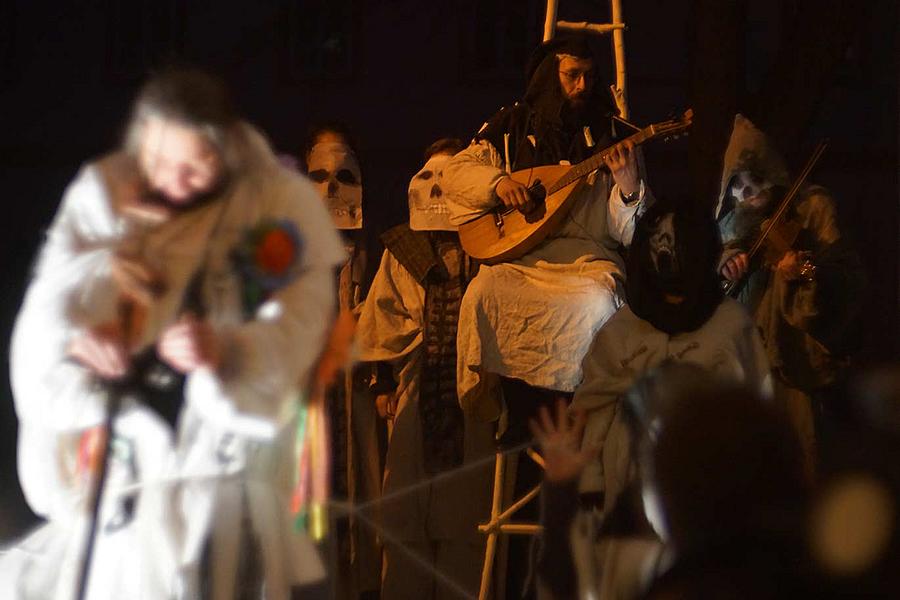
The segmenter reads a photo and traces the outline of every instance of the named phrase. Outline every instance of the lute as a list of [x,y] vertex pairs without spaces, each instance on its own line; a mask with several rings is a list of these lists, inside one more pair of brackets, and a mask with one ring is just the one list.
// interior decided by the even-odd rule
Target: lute
[[491,264],[512,260],[521,257],[543,241],[546,237],[559,228],[572,208],[575,192],[584,183],[585,177],[605,165],[604,160],[614,149],[630,142],[636,146],[652,139],[671,139],[687,133],[692,121],[692,110],[688,109],[680,118],[664,121],[647,126],[628,137],[600,151],[576,165],[550,165],[534,167],[513,172],[508,176],[528,187],[532,202],[529,212],[523,212],[500,205],[459,226],[460,241],[465,251],[472,257],[484,263]]

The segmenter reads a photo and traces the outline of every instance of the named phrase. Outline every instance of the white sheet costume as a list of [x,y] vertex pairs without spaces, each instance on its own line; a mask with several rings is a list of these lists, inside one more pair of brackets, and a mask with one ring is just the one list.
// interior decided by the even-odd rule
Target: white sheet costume
[[[151,308],[141,335],[145,346],[155,343],[164,328],[176,321],[189,281],[203,268],[202,293],[208,320],[225,342],[225,356],[218,372],[200,368],[188,376],[176,435],[153,410],[127,398],[115,426],[114,453],[100,518],[89,593],[89,599],[199,598],[199,573],[204,570],[203,597],[228,600],[234,596],[236,566],[247,548],[241,529],[250,525],[264,571],[266,598],[289,598],[289,587],[322,579],[323,568],[310,542],[294,530],[288,511],[288,493],[292,480],[296,392],[317,358],[334,310],[334,267],[345,259],[330,219],[311,184],[279,165],[263,137],[243,124],[228,150],[237,154],[239,165],[222,197],[181,214],[155,228],[134,229],[118,210],[132,199],[139,182],[133,161],[120,152],[85,166],[67,190],[49,233],[15,328],[11,349],[12,380],[19,423],[19,476],[30,507],[49,522],[0,558],[0,584],[4,598],[71,598],[85,538],[87,483],[73,472],[80,434],[103,422],[105,396],[85,369],[66,358],[66,343],[83,328],[115,320],[118,293],[109,273],[112,254],[126,251],[161,272],[167,288]],[[241,284],[230,254],[249,229],[267,219],[285,219],[295,224],[304,244],[295,276],[262,304],[249,322],[242,317]]]
[[[642,183],[638,199],[627,205],[606,170],[590,175],[561,228],[536,248],[518,260],[494,265],[483,265],[468,289],[461,308],[458,344],[458,374],[460,401],[465,410],[486,419],[497,418],[500,409],[495,391],[498,376],[516,378],[534,386],[571,393],[582,380],[581,362],[597,330],[622,304],[620,288],[623,267],[618,244],[629,245],[637,216],[644,210],[646,194]],[[494,188],[505,174],[503,158],[491,143],[480,139],[453,158],[445,169],[445,191],[452,222],[457,225],[473,219],[498,203]]]
[[694,363],[729,381],[740,381],[767,395],[772,395],[768,362],[762,342],[750,317],[740,303],[726,297],[707,322],[697,330],[671,335],[659,330],[634,314],[628,305],[623,306],[599,331],[584,361],[584,381],[575,393],[573,405],[590,412],[584,443],[603,448],[602,462],[590,465],[582,479],[582,490],[596,490],[596,477],[602,478],[606,497],[612,501],[624,487],[631,455],[625,423],[621,421],[619,400],[641,375],[664,362],[672,361]]

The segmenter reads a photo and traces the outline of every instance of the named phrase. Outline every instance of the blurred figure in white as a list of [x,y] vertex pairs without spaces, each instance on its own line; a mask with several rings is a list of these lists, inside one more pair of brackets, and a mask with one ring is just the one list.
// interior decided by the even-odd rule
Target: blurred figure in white
[[91,599],[154,598],[289,598],[324,578],[323,568],[309,540],[295,531],[288,508],[293,479],[297,396],[319,354],[334,312],[333,268],[344,259],[339,239],[311,183],[281,166],[262,135],[236,115],[222,82],[196,69],[175,69],[153,76],[138,94],[123,147],[84,166],[66,192],[49,232],[15,327],[11,351],[12,380],[19,423],[19,475],[30,507],[49,522],[5,553],[0,561],[0,584],[6,598],[72,598],[84,552],[90,491],[105,433],[102,428],[108,397],[119,393],[123,404],[113,426],[108,477],[101,503],[87,597]]

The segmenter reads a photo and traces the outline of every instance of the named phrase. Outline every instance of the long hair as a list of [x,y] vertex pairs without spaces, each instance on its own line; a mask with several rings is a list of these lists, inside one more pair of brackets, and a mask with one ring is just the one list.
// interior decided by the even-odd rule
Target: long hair
[[533,52],[526,70],[527,84],[523,100],[534,110],[538,122],[536,126],[540,128],[560,125],[565,105],[565,99],[559,81],[558,69],[560,61],[559,54],[565,54],[592,61],[595,80],[593,87],[583,110],[589,113],[597,113],[605,117],[617,114],[618,110],[612,101],[605,82],[609,76],[603,68],[604,61],[596,41],[584,34],[566,34],[544,43]]
[[232,97],[223,81],[207,72],[192,67],[172,67],[153,75],[141,88],[134,101],[124,140],[125,149],[133,154],[139,147],[144,125],[149,118],[158,118],[174,122],[198,131],[202,135],[227,158],[227,138],[239,119]]

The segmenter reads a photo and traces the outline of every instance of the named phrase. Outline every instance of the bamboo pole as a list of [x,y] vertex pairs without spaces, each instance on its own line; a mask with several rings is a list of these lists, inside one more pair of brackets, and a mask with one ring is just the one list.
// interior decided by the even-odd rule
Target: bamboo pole
[[[497,538],[499,534],[496,530],[491,530],[487,539],[478,600],[488,600],[492,580],[492,576],[497,543]],[[495,460],[495,469],[492,499],[490,524],[494,522],[501,513],[502,507],[504,472],[506,457],[503,453],[497,453]],[[480,526],[479,531],[486,531]]]
[[598,34],[605,34],[619,30],[624,29],[625,25],[622,23],[600,24],[592,23],[584,21],[582,22],[557,21],[556,25],[558,29],[563,29],[573,31],[585,31]]
[[547,42],[555,36],[557,21],[558,0],[547,0],[547,6],[544,25],[543,37],[543,41]]
[[535,524],[514,523],[509,523],[500,526],[500,531],[505,534],[510,535],[530,535],[535,536],[541,534],[543,530],[543,526]]
[[612,26],[616,28],[613,31],[613,46],[616,65],[616,87],[618,92],[616,100],[622,117],[627,120],[629,116],[627,97],[624,34],[624,24],[622,17],[621,0],[610,0]]
[[500,514],[495,516],[492,513],[492,518],[490,522],[479,526],[479,530],[483,532],[492,532],[498,530],[500,526],[504,524],[514,514],[539,494],[541,487],[539,484],[533,488],[526,494]]
[[546,467],[545,466],[544,460],[542,456],[535,451],[534,449],[529,447],[526,451],[527,456],[533,460],[537,464],[542,468]]

